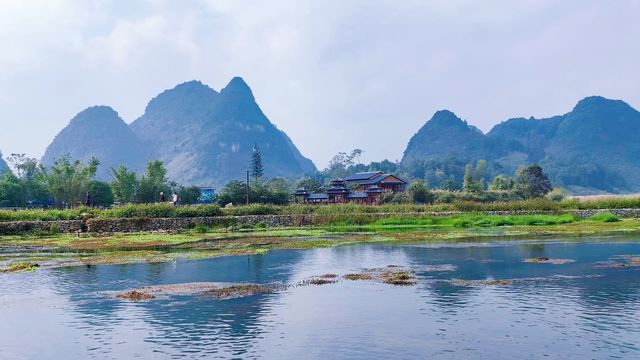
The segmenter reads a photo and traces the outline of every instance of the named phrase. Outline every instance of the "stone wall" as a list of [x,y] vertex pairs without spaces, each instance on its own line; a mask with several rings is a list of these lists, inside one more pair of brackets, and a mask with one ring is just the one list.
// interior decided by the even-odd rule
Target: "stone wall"
[[66,220],[64,221],[29,221],[7,222],[0,222],[0,235],[19,235],[27,233],[73,233],[82,231],[84,224],[82,220]]
[[304,226],[313,224],[313,215],[249,215],[247,216],[227,216],[205,217],[179,218],[142,218],[120,219],[89,219],[87,222],[86,230],[91,233],[129,232],[154,231],[168,231],[192,228],[199,225],[208,226],[244,226],[253,227],[259,223],[264,223],[269,227]]
[[[224,216],[181,218],[140,218],[118,219],[97,219],[62,221],[36,221],[0,222],[0,235],[16,235],[28,233],[47,232],[73,233],[77,232],[102,233],[121,233],[159,231],[172,231],[191,228],[199,225],[220,227],[239,226],[253,227],[259,223],[263,223],[270,227],[310,226],[347,219],[356,223],[360,222],[365,223],[369,221],[394,216],[453,216],[461,212],[425,212],[423,213],[395,214],[388,213],[317,215],[313,214],[295,215],[266,215]],[[615,209],[607,210],[596,210],[535,211],[488,211],[483,213],[490,215],[522,215],[545,214],[574,214],[580,218],[586,218],[602,212],[609,212],[621,217],[634,218],[640,218],[640,209]]]

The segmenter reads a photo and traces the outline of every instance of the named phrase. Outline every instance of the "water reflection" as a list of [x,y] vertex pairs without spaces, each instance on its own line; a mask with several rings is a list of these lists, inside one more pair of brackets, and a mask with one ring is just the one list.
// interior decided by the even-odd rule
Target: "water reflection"
[[[637,343],[640,335],[640,266],[620,269],[596,267],[597,263],[625,254],[640,254],[640,242],[567,242],[550,240],[439,245],[427,243],[393,244],[388,243],[338,247],[329,249],[273,251],[263,256],[241,256],[167,263],[62,268],[0,277],[2,288],[0,295],[0,358],[175,358],[188,357],[255,358],[398,358],[475,358],[637,358],[640,354]],[[140,303],[123,302],[106,295],[104,291],[121,291],[142,286],[191,282],[237,282],[294,284],[311,276],[329,273],[344,274],[392,264],[406,266],[416,270],[417,286],[399,287],[364,281],[346,281],[324,286],[291,287],[281,292],[228,300],[217,300],[204,296],[173,296]],[[454,280],[512,279],[513,283],[507,286],[459,286]],[[576,260],[563,265],[526,263],[522,260],[533,256]]]

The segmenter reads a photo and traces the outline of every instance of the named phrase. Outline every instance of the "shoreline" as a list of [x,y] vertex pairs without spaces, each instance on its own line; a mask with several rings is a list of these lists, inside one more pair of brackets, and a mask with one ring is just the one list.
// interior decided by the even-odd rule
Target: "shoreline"
[[[571,221],[565,219],[560,215],[539,215],[539,221],[545,220],[550,224],[514,225],[493,226],[488,220],[500,223],[508,219],[532,220],[525,216],[473,215],[468,214],[434,220],[430,218],[395,217],[364,225],[336,224],[329,226],[275,227],[245,229],[223,228],[208,228],[172,231],[102,234],[61,234],[46,236],[17,235],[0,237],[0,252],[3,256],[0,262],[0,271],[6,273],[44,268],[114,264],[169,262],[185,259],[200,259],[231,255],[263,255],[274,249],[307,249],[365,243],[387,242],[391,243],[467,241],[490,238],[501,239],[546,238],[557,236],[576,238],[584,236],[608,236],[640,234],[640,219],[619,219],[615,221],[582,219]],[[470,218],[468,227],[464,222]]]
[[472,214],[477,214],[489,216],[555,215],[571,215],[579,219],[586,219],[602,213],[608,213],[623,218],[640,218],[640,208],[604,208],[598,209],[515,210],[457,211],[368,212],[306,213],[203,216],[167,217],[142,217],[96,218],[86,214],[82,219],[74,220],[56,220],[50,221],[36,220],[0,221],[0,240],[3,236],[20,235],[24,236],[37,235],[55,235],[63,233],[75,234],[79,236],[89,234],[95,236],[100,236],[105,234],[138,233],[157,231],[181,231],[201,227],[222,227],[253,228],[259,226],[271,228],[279,228],[319,226],[323,226],[342,221],[360,225],[365,225],[375,221],[390,218],[416,218],[431,217],[442,218]]

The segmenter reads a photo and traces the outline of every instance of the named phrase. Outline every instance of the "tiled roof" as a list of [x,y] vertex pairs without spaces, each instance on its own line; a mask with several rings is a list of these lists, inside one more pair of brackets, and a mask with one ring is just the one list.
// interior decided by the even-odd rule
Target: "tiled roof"
[[366,193],[356,192],[358,193],[351,193],[347,195],[347,198],[367,198],[368,196],[368,194]]
[[[376,177],[369,180],[363,181],[358,181],[357,183],[361,185],[373,185],[378,183],[391,176],[393,175],[391,174],[380,174],[380,175]],[[402,181],[389,181],[385,183],[394,184],[403,184],[406,182]]]
[[370,172],[364,172],[353,174],[345,178],[344,180],[349,181],[356,181],[367,180],[378,174],[382,174],[382,172],[378,171],[374,171]]

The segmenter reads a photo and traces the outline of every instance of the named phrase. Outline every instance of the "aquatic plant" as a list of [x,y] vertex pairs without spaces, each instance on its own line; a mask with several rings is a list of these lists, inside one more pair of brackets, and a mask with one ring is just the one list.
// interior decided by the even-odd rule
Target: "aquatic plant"
[[530,263],[534,263],[553,264],[564,264],[569,263],[574,261],[575,260],[567,259],[551,259],[547,257],[538,257],[534,258],[528,258],[523,260],[523,262]]
[[155,296],[148,293],[132,290],[133,291],[129,291],[122,293],[116,295],[116,298],[130,300],[136,302],[153,299],[155,298]]
[[2,270],[2,272],[10,272],[31,271],[35,271],[40,265],[36,263],[26,262],[17,262],[19,263],[14,263],[9,265],[7,269]]
[[242,297],[260,294],[266,294],[273,293],[274,289],[270,287],[253,284],[236,284],[230,286],[222,287],[208,290],[202,293],[204,295],[210,295],[218,299],[226,299]]
[[373,278],[370,274],[362,273],[351,273],[343,276],[344,279],[349,280],[355,281],[358,280],[373,280]]

